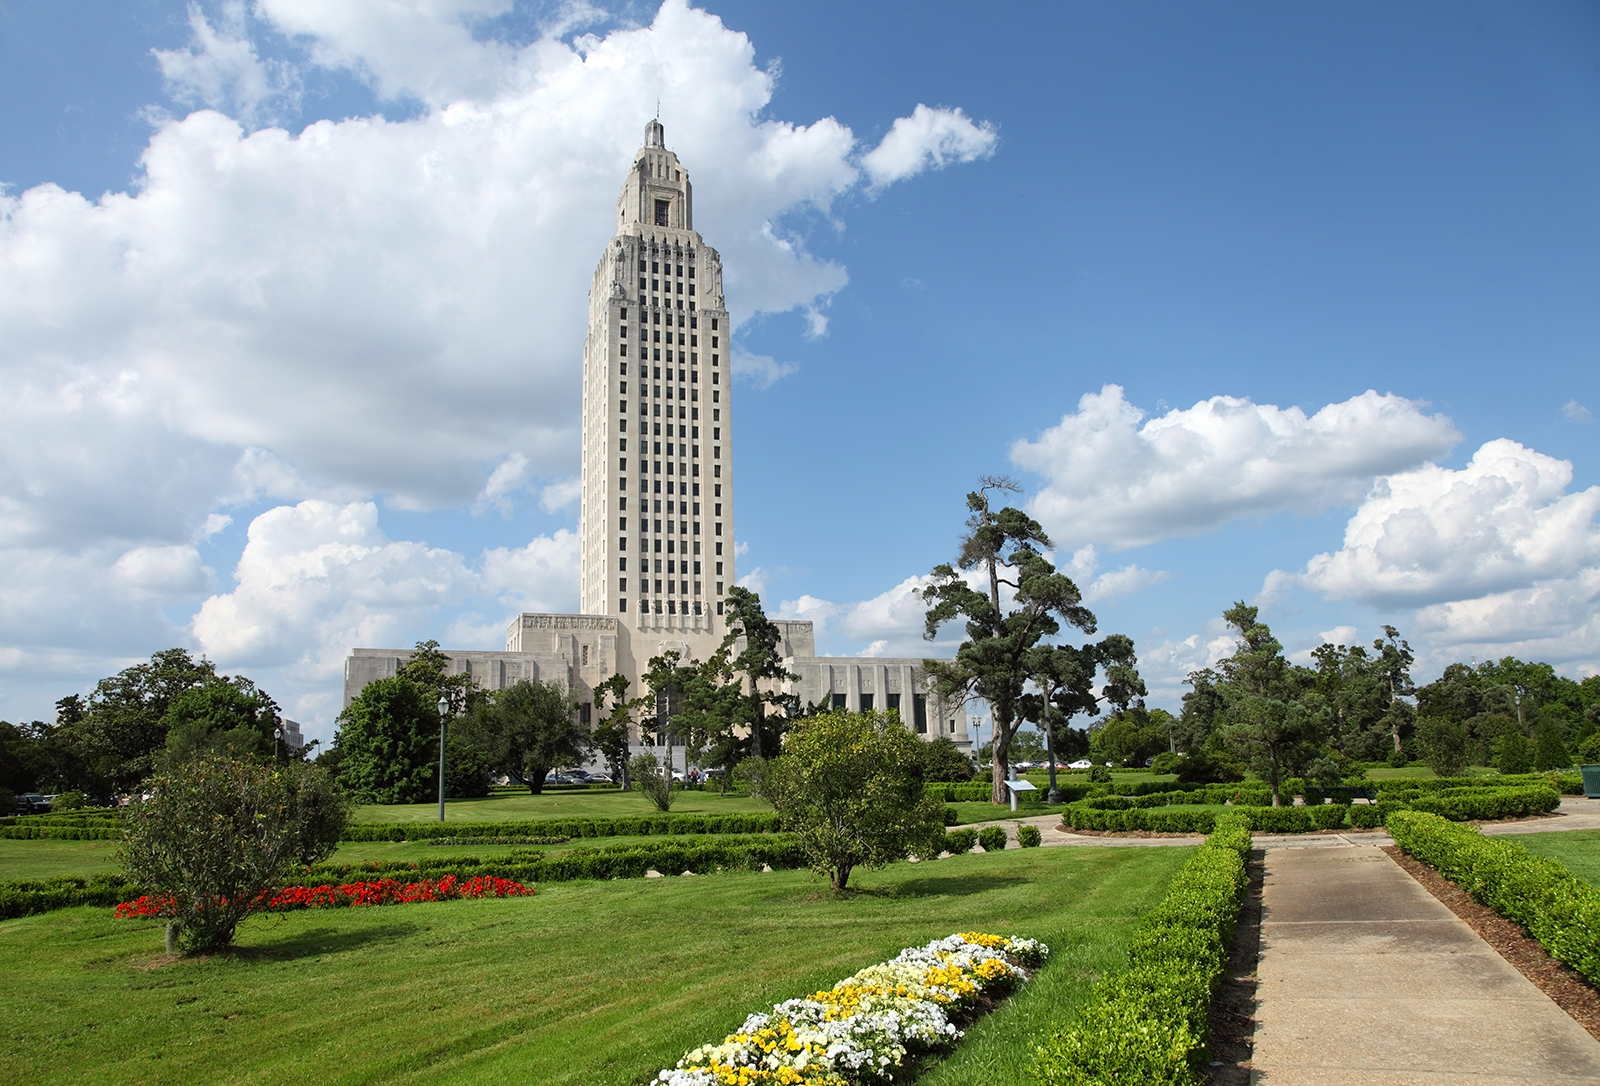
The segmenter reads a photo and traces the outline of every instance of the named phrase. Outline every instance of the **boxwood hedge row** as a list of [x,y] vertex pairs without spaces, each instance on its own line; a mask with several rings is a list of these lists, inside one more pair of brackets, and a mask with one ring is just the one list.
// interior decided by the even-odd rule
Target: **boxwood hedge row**
[[434,822],[398,823],[356,823],[348,825],[341,839],[347,841],[416,841],[462,836],[483,838],[536,836],[577,838],[585,837],[771,833],[781,830],[779,816],[770,812],[704,815],[691,814],[646,816],[609,819],[578,818],[491,822],[440,823]]
[[1111,1082],[1133,1086],[1203,1083],[1210,1003],[1222,972],[1246,885],[1246,864],[1251,846],[1249,829],[1240,813],[1224,813],[1206,842],[1175,876],[1164,899],[1143,918],[1130,946],[1128,970],[1100,981],[1077,1020],[1037,1048],[1032,1073],[1040,1086],[1095,1086]]
[[1536,856],[1519,844],[1502,838],[1486,837],[1475,828],[1457,825],[1435,813],[1399,810],[1389,817],[1389,831],[1402,850],[1432,867],[1486,905],[1523,927],[1556,959],[1565,962],[1595,984],[1600,984],[1600,890],[1584,882],[1558,861]]
[[22,880],[0,883],[0,919],[10,919],[80,905],[111,906],[137,897],[140,891],[120,873],[97,875],[89,878],[66,876],[42,880]]

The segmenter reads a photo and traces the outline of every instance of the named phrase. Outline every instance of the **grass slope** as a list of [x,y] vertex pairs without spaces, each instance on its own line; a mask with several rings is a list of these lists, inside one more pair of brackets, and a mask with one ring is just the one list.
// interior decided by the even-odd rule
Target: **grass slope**
[[861,873],[858,892],[838,899],[806,872],[789,872],[551,885],[533,898],[347,910],[320,910],[254,918],[241,928],[239,955],[150,966],[162,943],[159,924],[111,919],[108,910],[75,909],[0,923],[0,1045],[9,1081],[64,1083],[452,1083],[642,1084],[693,1045],[724,1036],[751,1010],[825,986],[904,947],[959,930],[984,929],[1043,937],[1053,947],[1052,961],[1025,992],[973,1028],[966,1042],[925,1081],[938,1086],[1022,1081],[1032,1038],[1071,1013],[1100,974],[1118,965],[1137,917],[1154,903],[1190,849],[1019,849]]
[[49,878],[63,875],[84,876],[121,870],[116,854],[119,844],[115,841],[76,841],[45,839],[0,839],[0,881]]
[[1600,887],[1600,830],[1570,830],[1544,833],[1511,835],[1511,839],[1535,854],[1558,861],[1580,878],[1594,886]]

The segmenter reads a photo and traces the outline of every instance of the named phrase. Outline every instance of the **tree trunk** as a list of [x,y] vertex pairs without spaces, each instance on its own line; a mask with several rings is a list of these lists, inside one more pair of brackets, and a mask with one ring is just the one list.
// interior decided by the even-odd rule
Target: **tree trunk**
[[992,729],[992,794],[991,801],[996,804],[1009,805],[1009,791],[1004,782],[1009,778],[1009,744],[1014,728],[1013,724],[1002,724],[998,718],[994,718]]
[[176,954],[178,947],[178,940],[180,925],[176,920],[167,922],[165,933],[165,949],[167,954]]
[[831,877],[832,890],[841,891],[845,889],[850,875],[853,869],[851,865],[842,865],[834,868]]
[[1270,756],[1270,762],[1271,806],[1278,807],[1282,806],[1279,790],[1279,768],[1275,756]]

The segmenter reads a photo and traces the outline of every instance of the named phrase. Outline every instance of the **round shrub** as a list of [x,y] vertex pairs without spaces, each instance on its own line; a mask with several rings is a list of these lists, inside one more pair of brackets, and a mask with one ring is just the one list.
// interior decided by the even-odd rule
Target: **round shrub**
[[1042,833],[1038,827],[1030,825],[1023,825],[1018,828],[1018,845],[1023,848],[1041,847],[1042,842]]
[[1384,824],[1384,812],[1380,806],[1371,804],[1351,805],[1349,812],[1350,820],[1353,828],[1364,829],[1381,828]]
[[1007,836],[1005,829],[997,826],[985,828],[978,833],[978,844],[987,852],[1003,851],[1006,846]]
[[969,852],[978,841],[979,835],[977,831],[970,829],[960,829],[946,832],[944,839],[944,850],[953,855],[957,855]]

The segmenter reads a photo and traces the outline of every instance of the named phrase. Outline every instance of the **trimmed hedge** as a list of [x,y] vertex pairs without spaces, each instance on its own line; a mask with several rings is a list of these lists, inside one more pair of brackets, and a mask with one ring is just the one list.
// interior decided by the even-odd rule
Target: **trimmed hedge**
[[1539,773],[1425,779],[1413,778],[1402,778],[1373,782],[1380,799],[1408,799],[1417,794],[1429,794],[1466,789],[1482,790],[1541,785],[1551,788],[1563,795],[1582,795],[1582,774],[1575,772]]
[[1432,867],[1486,905],[1523,927],[1555,958],[1571,966],[1592,983],[1600,986],[1600,890],[1584,882],[1559,862],[1534,855],[1524,847],[1506,839],[1486,837],[1475,828],[1457,825],[1435,814],[1418,811],[1398,811],[1389,817],[1388,829],[1402,850]]
[[971,829],[960,829],[951,831],[947,831],[944,837],[944,850],[953,855],[959,855],[969,852],[978,842],[978,831]]
[[991,826],[978,831],[978,844],[987,852],[994,852],[1003,851],[1007,845],[1008,836],[1004,828],[999,826]]
[[119,873],[97,875],[90,878],[66,876],[42,880],[22,880],[0,883],[0,919],[11,919],[73,906],[88,905],[110,907],[138,896],[140,889]]
[[778,869],[797,869],[807,866],[807,857],[796,839],[787,835],[771,835],[767,840],[665,842],[605,849],[581,848],[553,856],[542,853],[524,853],[494,858],[429,858],[413,863],[394,862],[353,865],[320,864],[306,870],[296,881],[304,885],[418,874],[434,879],[453,874],[461,878],[488,876],[512,879],[525,884],[590,879],[640,878],[653,869],[665,875],[676,875],[688,870],[702,875],[720,870],[759,870],[765,865]]
[[0,826],[0,839],[53,839],[76,840],[120,840],[122,836],[122,827],[120,822],[114,825],[102,826],[80,825],[20,825]]
[[1037,1049],[1032,1074],[1040,1086],[1096,1086],[1112,1082],[1129,1086],[1172,1086],[1204,1082],[1210,1001],[1222,972],[1247,881],[1246,864],[1251,846],[1250,832],[1241,816],[1231,812],[1217,819],[1217,827],[1202,847],[1175,876],[1164,899],[1144,917],[1130,945],[1128,970],[1100,982],[1076,1021]]
[[462,836],[480,838],[537,836],[577,838],[582,837],[773,833],[782,831],[779,815],[767,812],[713,815],[665,815],[610,819],[546,819],[503,822],[453,823],[422,822],[412,823],[358,823],[347,826],[341,841],[415,841]]
[[1040,847],[1042,843],[1042,831],[1036,826],[1024,824],[1018,826],[1018,843],[1020,848],[1027,848]]
[[1429,794],[1421,794],[1410,800],[1409,807],[1413,810],[1440,815],[1452,821],[1495,820],[1522,817],[1556,810],[1561,798],[1557,791],[1546,783],[1528,786],[1496,788],[1453,788]]
[[1081,803],[1068,806],[1063,812],[1063,822],[1068,828],[1116,832],[1139,831],[1182,833],[1210,833],[1214,828],[1219,812],[1211,810],[1173,810],[1164,808],[1111,810],[1099,809]]

